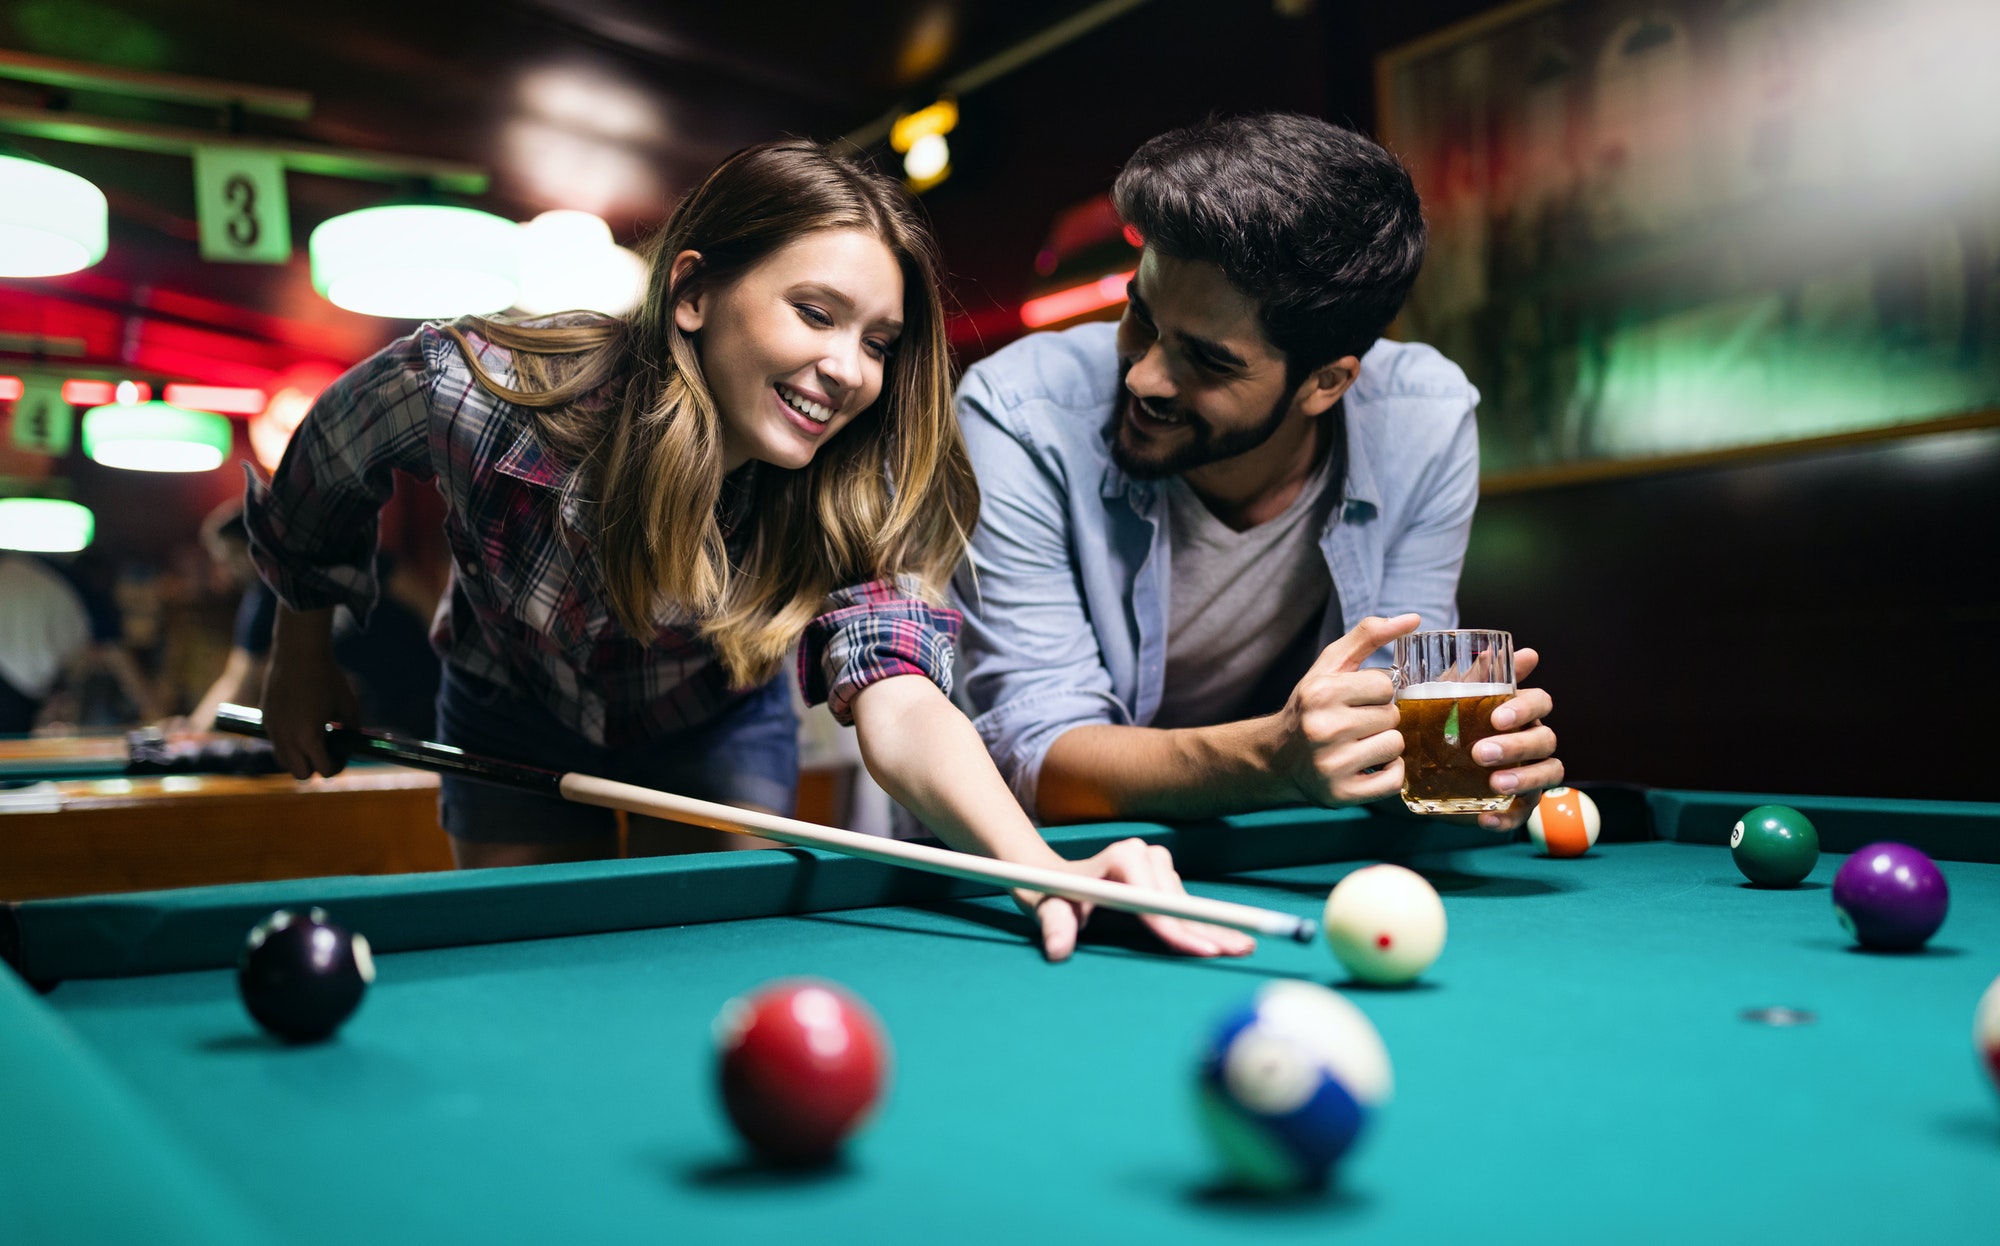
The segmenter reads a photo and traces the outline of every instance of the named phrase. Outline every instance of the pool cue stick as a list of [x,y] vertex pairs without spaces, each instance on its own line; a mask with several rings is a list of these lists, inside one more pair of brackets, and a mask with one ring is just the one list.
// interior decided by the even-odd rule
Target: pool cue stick
[[[1311,919],[1233,902],[1163,892],[1117,881],[1079,877],[1054,869],[1016,864],[943,848],[883,838],[572,772],[563,772],[482,756],[449,746],[378,731],[327,725],[328,738],[355,754],[582,803],[744,834],[1005,888],[1019,887],[1129,913],[1162,915],[1307,943],[1314,941],[1318,925]],[[217,710],[217,729],[264,738],[261,710],[226,704]]]

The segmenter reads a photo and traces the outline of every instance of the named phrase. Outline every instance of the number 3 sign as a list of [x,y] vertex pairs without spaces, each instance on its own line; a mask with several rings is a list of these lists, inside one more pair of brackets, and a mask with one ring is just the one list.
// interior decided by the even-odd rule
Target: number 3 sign
[[202,257],[207,260],[260,263],[284,263],[290,258],[291,246],[284,168],[280,157],[273,153],[230,147],[198,147],[193,156]]

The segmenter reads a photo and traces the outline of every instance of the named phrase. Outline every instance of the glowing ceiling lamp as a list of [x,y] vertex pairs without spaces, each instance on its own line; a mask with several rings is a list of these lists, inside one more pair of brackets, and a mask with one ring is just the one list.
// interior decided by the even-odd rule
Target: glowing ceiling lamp
[[227,417],[176,407],[161,401],[137,402],[137,390],[128,381],[118,386],[120,401],[88,410],[83,419],[82,438],[86,456],[103,465],[122,469],[163,472],[201,472],[216,469],[227,459],[232,443],[232,429]]
[[950,148],[945,136],[955,128],[958,120],[958,107],[952,97],[946,96],[925,108],[898,118],[891,128],[890,143],[894,150],[903,154],[906,181],[912,190],[920,193],[942,182],[951,172]]
[[108,240],[108,206],[104,194],[87,179],[12,149],[0,147],[0,277],[43,277],[73,272],[93,265],[105,256]]
[[607,223],[592,213],[570,210],[544,212],[520,227],[520,289],[513,306],[526,314],[539,315],[571,310],[588,310],[618,316],[636,309],[645,291],[646,263],[633,251],[616,245]]
[[950,167],[950,147],[943,134],[926,134],[916,140],[905,155],[904,166],[906,176],[913,185],[931,186],[939,182]]
[[314,288],[335,305],[360,313],[402,319],[421,319],[500,311],[516,301],[520,272],[518,226],[498,216],[475,209],[434,202],[389,204],[348,213],[325,221],[310,234],[309,249]]
[[73,552],[86,548],[94,537],[94,515],[87,507],[66,500],[16,497],[0,499],[0,549],[34,552]]

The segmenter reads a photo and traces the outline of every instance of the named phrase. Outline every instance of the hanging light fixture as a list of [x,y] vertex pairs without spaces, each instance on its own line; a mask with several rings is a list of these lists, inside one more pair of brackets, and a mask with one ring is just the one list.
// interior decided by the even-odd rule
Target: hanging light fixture
[[891,127],[890,140],[892,148],[903,155],[906,181],[912,191],[920,193],[941,183],[951,174],[951,154],[947,136],[956,126],[959,114],[956,102],[951,96],[944,96],[931,105],[898,118]]
[[51,165],[10,146],[0,145],[0,277],[44,277],[73,272],[97,263],[106,254],[108,239],[108,206],[104,194],[86,178]]
[[619,317],[636,308],[645,290],[646,264],[634,251],[616,245],[608,224],[592,213],[560,209],[542,213],[519,227],[521,285],[513,307],[527,314],[540,315],[570,310],[587,310]]
[[122,469],[163,472],[201,472],[216,469],[227,459],[232,445],[232,428],[226,416],[180,408],[161,401],[137,402],[137,388],[130,382],[121,382],[117,389],[119,401],[90,409],[83,418],[82,439],[86,456],[105,466]]
[[360,313],[400,319],[420,319],[499,311],[514,303],[519,284],[519,226],[491,213],[435,201],[394,203],[347,213],[322,222],[310,235],[309,250],[314,288],[335,305]]
[[0,500],[0,549],[33,552],[76,552],[88,546],[94,535],[94,515],[88,508],[73,502],[56,499],[13,497]]

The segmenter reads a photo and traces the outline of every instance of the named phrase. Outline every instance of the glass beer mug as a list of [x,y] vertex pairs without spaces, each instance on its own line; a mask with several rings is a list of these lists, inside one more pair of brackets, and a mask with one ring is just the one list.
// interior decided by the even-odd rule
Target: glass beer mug
[[1497,733],[1492,724],[1492,712],[1515,693],[1512,636],[1500,631],[1458,630],[1419,632],[1399,637],[1394,643],[1392,672],[1404,746],[1404,803],[1413,812],[1455,814],[1493,812],[1507,808],[1514,797],[1491,789],[1492,770],[1474,761],[1471,750],[1478,741]]

